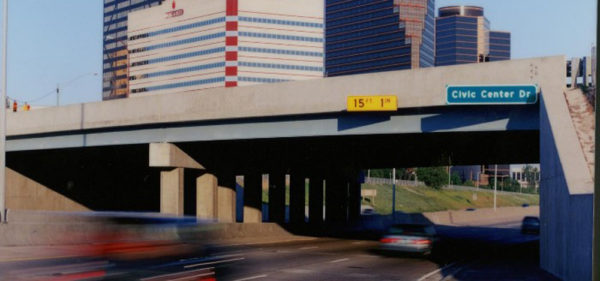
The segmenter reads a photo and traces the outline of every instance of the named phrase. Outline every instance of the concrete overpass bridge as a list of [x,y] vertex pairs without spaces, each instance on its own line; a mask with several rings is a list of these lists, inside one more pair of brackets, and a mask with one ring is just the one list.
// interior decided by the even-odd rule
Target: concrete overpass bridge
[[[285,174],[290,175],[290,220],[299,223],[304,220],[305,184],[309,185],[309,220],[318,224],[322,220],[323,192],[325,188],[326,221],[343,222],[355,219],[359,216],[360,196],[359,170],[367,168],[459,164],[540,162],[542,173],[542,265],[559,276],[585,273],[585,266],[574,261],[589,258],[591,267],[591,196],[593,182],[565,102],[565,59],[561,57],[542,58],[369,74],[247,87],[215,89],[194,93],[151,96],[84,104],[9,114],[7,143],[8,189],[7,205],[9,209],[110,210],[158,211],[176,214],[193,214],[226,222],[235,222],[236,176],[243,176],[244,222],[261,222],[262,189],[261,174],[269,174],[269,219],[283,223],[285,203]],[[531,105],[446,105],[446,85],[473,85],[538,84],[542,101]],[[398,111],[389,113],[368,113],[346,112],[346,97],[356,95],[385,95],[398,96]],[[572,256],[559,254],[571,248],[581,249]],[[578,228],[570,224],[573,217],[577,218]],[[558,241],[572,241],[567,245]]]

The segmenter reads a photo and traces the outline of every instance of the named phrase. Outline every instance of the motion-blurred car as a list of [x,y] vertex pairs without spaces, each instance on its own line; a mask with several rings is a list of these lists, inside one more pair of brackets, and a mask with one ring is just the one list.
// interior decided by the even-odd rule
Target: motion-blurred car
[[434,226],[430,224],[398,224],[390,227],[384,236],[380,240],[380,249],[387,252],[412,253],[426,255],[430,255],[434,245],[438,240]]
[[538,217],[528,216],[523,218],[521,229],[521,233],[526,234],[539,234],[540,230],[540,221]]

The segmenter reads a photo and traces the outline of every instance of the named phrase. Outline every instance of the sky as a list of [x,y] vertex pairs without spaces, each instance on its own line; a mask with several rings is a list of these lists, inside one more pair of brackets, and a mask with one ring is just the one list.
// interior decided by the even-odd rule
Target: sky
[[[8,77],[8,96],[22,102],[27,101],[34,106],[56,106],[56,90],[57,84],[61,92],[60,105],[101,100],[102,44],[102,34],[103,0],[9,0]],[[490,22],[492,30],[510,31],[512,35],[512,58],[522,58],[555,55],[565,55],[569,57],[589,55],[596,38],[596,0],[590,0],[444,0],[436,0],[436,8],[452,5],[474,5],[484,7],[486,16]]]

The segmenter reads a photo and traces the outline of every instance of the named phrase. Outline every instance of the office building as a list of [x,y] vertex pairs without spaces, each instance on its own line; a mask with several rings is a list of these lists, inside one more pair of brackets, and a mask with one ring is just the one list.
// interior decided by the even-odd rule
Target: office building
[[495,31],[490,30],[490,23],[484,15],[484,10],[482,7],[470,6],[451,6],[439,8],[439,16],[435,19],[436,31],[435,65],[437,66],[505,60],[510,59],[510,42],[511,38],[509,32]]
[[103,73],[102,96],[104,100],[122,97],[126,97],[128,92],[127,66],[128,62],[127,47],[126,48],[127,36],[128,13],[134,11],[159,5],[164,0],[104,0],[103,39]]
[[323,0],[208,0],[202,1],[178,0],[166,2],[159,6],[135,12],[129,15],[129,26],[127,47],[129,51],[129,90],[130,96],[171,93],[192,92],[215,87],[231,87],[247,85],[319,78],[323,77],[324,28],[323,15]]
[[353,0],[326,0],[325,14],[326,28],[326,76],[333,76],[414,68],[434,66],[434,0],[393,0],[375,1]]

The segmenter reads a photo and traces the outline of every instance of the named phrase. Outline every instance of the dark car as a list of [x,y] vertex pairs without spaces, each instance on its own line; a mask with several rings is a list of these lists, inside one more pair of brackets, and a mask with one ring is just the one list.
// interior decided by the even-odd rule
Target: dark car
[[540,230],[540,221],[538,217],[528,216],[523,219],[521,229],[521,233],[526,234],[539,234]]
[[434,226],[430,224],[398,224],[390,227],[384,236],[380,240],[380,249],[385,251],[392,252],[417,253],[427,255],[431,253],[434,243],[438,240]]

